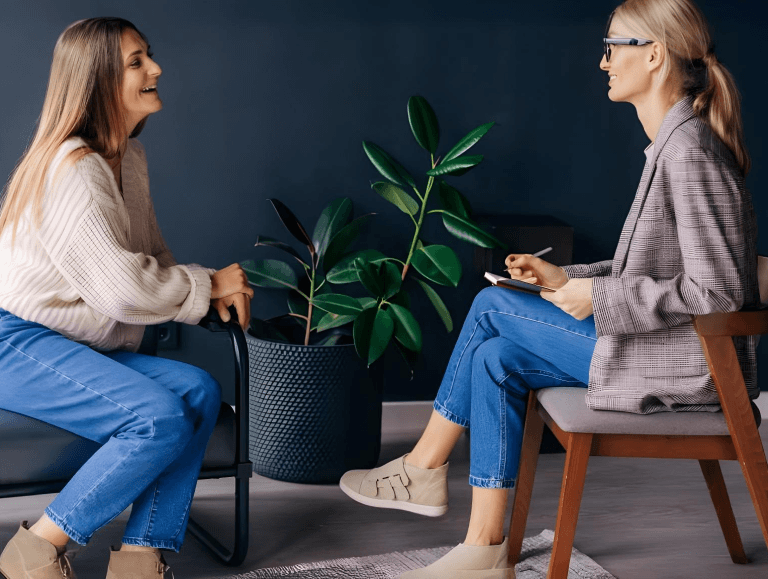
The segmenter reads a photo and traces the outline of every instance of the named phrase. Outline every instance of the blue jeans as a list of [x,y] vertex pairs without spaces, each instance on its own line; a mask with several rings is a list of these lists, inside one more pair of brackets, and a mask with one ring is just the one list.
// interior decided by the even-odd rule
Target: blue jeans
[[596,335],[593,316],[580,322],[537,295],[490,286],[477,295],[462,328],[434,403],[435,411],[450,421],[471,429],[469,485],[486,488],[513,488],[518,471],[528,394],[530,390],[555,386],[587,386],[589,369],[596,342]]
[[99,352],[73,341],[42,325],[25,321],[0,308],[0,369],[3,378],[0,388],[0,408],[38,419],[102,444],[101,448],[85,463],[45,510],[46,515],[76,542],[85,545],[96,531],[133,505],[123,539],[124,543],[179,551],[183,541],[191,504],[204,453],[218,416],[221,400],[220,385],[207,372],[180,362],[123,351]]

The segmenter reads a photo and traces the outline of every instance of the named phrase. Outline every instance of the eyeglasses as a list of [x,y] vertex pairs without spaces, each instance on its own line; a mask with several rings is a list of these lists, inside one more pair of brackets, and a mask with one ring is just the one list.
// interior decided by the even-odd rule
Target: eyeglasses
[[606,62],[610,62],[611,51],[611,45],[625,45],[640,46],[649,44],[654,42],[654,40],[633,38],[603,38],[604,46],[604,51]]
[[605,37],[603,38],[604,50],[604,54],[607,62],[609,62],[612,50],[611,49],[611,45],[625,45],[640,46],[649,44],[654,42],[653,40],[638,38],[608,38],[608,34],[613,17],[615,12],[612,12],[608,20],[605,33]]

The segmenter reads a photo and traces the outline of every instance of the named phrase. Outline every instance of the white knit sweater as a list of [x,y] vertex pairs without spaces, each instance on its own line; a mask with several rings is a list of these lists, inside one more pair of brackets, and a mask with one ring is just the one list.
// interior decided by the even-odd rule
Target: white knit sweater
[[150,197],[145,153],[140,143],[131,138],[122,163],[123,196],[119,191],[111,169],[101,155],[89,154],[72,167],[61,171],[53,183],[52,178],[58,166],[68,153],[86,144],[81,138],[71,138],[61,146],[47,174],[42,225],[39,229],[33,224],[31,204],[20,221],[13,248],[11,244],[11,227],[7,227],[0,236],[0,307],[21,318],[42,324],[74,340],[101,350],[123,349],[136,352],[142,339],[145,325],[173,320],[195,325],[208,311],[211,293],[210,270],[194,265],[177,265],[161,236]]

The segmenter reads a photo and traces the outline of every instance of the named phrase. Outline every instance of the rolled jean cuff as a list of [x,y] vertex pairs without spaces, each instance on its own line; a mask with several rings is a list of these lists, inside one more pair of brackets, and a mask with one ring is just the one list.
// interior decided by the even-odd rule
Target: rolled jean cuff
[[460,417],[449,410],[443,406],[436,400],[433,405],[435,411],[443,417],[448,420],[465,428],[469,428],[469,420],[465,418]]
[[479,478],[471,475],[469,477],[469,484],[474,487],[494,489],[509,489],[514,487],[516,479]]
[[175,541],[169,540],[150,540],[141,538],[123,537],[122,542],[123,544],[149,547],[160,549],[172,550],[175,552],[179,552],[182,544]]
[[85,536],[75,530],[60,517],[51,510],[48,506],[44,511],[45,515],[52,521],[74,541],[80,545],[86,546],[92,536]]

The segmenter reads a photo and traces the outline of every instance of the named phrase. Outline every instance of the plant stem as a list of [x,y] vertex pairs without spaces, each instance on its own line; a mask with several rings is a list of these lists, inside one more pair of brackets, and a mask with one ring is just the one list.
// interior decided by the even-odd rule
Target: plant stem
[[315,272],[314,261],[313,259],[312,277],[311,275],[310,289],[307,320],[304,345],[306,346],[308,345],[311,329],[311,325],[313,310],[313,300],[315,289]]
[[[402,273],[401,279],[404,280],[408,271],[409,267],[415,248],[419,238],[420,231],[422,227],[429,196],[434,182],[434,177],[430,176],[428,182],[415,231],[406,261]],[[433,159],[433,166],[434,164],[434,157]]]

